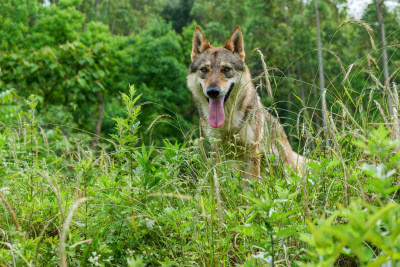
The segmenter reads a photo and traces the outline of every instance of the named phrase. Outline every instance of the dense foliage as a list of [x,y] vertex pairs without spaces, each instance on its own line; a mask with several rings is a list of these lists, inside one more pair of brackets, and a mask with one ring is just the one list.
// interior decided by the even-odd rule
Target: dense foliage
[[[0,266],[52,266],[60,264],[91,266],[190,266],[194,265],[219,266],[301,265],[306,266],[377,266],[390,260],[394,267],[400,261],[399,156],[400,128],[397,67],[400,63],[398,9],[383,8],[390,77],[387,82],[383,76],[381,41],[378,37],[375,1],[367,6],[361,21],[350,19],[345,0],[319,0],[326,96],[319,89],[314,1],[208,0],[50,0],[4,0],[0,7],[0,218]],[[237,24],[242,27],[248,64],[265,106],[279,116],[287,131],[292,144],[313,160],[302,175],[286,167],[277,156],[266,155],[260,180],[246,180],[222,148],[210,152],[210,141],[199,136],[197,111],[186,85],[187,68],[189,63],[194,25],[201,25],[212,45],[222,45]],[[391,94],[394,108],[390,117],[386,95]],[[217,153],[223,161],[215,165],[212,153]],[[322,128],[322,113],[327,115],[326,129]],[[273,96],[266,94],[268,83],[272,86]],[[326,148],[324,140],[328,136],[332,145]]]

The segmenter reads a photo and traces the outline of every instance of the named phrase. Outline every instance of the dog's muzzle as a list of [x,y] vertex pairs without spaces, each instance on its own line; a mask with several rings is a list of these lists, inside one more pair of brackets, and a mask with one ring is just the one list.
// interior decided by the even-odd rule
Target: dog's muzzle
[[[219,87],[215,87],[217,86],[213,87],[208,87],[206,93],[206,99],[208,103],[209,101],[209,99],[215,99],[219,97],[221,91],[220,91]],[[224,98],[224,103],[226,102],[230,94],[234,87],[235,83],[232,83],[229,89]]]

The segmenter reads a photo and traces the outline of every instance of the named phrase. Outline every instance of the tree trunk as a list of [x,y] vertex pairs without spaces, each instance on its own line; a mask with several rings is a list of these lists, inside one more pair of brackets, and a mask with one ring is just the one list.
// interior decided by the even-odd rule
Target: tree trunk
[[104,101],[102,95],[100,91],[96,92],[99,103],[99,105],[98,116],[95,129],[95,134],[92,144],[93,147],[99,143],[99,139],[101,132],[101,127],[103,115],[104,105]]
[[69,104],[69,95],[67,92],[65,95],[65,104],[63,104],[67,107]]
[[94,5],[94,14],[95,14],[94,16],[97,20],[98,8],[99,0],[95,0]]
[[[290,36],[291,38],[289,26],[290,28],[290,22],[288,16],[290,16],[290,14],[286,14],[290,12],[289,4],[286,0],[284,7],[283,13],[284,15],[284,20],[286,25],[286,29],[287,49],[287,54],[288,64],[291,64],[290,65],[287,69],[287,76],[290,87],[289,85],[289,89],[293,83],[290,79],[293,74],[294,74],[294,70],[293,69],[294,65],[291,61],[292,59],[291,52],[292,46],[291,48],[291,43]],[[288,90],[290,90],[288,96],[288,113],[290,114],[292,108],[291,89]],[[292,135],[289,135],[289,142],[293,144],[293,139]],[[295,79],[293,78],[295,86],[297,85]]]
[[318,0],[314,0],[315,13],[316,17],[317,39],[318,56],[319,72],[319,77],[321,94],[322,98],[321,97],[322,103],[322,110],[323,126],[325,130],[326,146],[329,147],[330,145],[329,133],[327,125],[326,106],[326,101],[325,97],[323,97],[325,94],[325,88],[324,73],[322,55],[322,47],[320,29],[319,13],[318,8]]
[[119,5],[119,0],[116,0],[115,8],[114,12],[113,17],[111,28],[111,32],[112,36],[114,34],[115,24],[116,19],[118,11]]
[[[321,126],[322,122],[320,116],[315,116],[316,111],[315,111],[318,105],[318,96],[317,87],[315,84],[315,78],[313,78],[312,81],[312,89],[311,87],[312,92],[308,91],[308,101],[309,105],[313,105],[314,107],[314,113],[307,116],[311,115],[311,119],[315,121],[316,125]],[[310,71],[310,73],[311,77],[315,77],[315,73],[311,55],[311,53],[307,53],[308,64]],[[302,18],[302,24],[305,29],[307,27],[304,19],[305,17],[303,11],[303,4],[300,0],[300,7],[299,11]],[[305,96],[304,88],[304,87],[300,90],[302,90],[302,95]],[[306,44],[312,46],[310,45],[312,44],[308,43]],[[302,75],[298,76],[302,77]],[[298,79],[302,80],[302,78]],[[305,97],[303,98],[306,99]]]
[[108,17],[108,13],[110,6],[110,1],[112,0],[108,0],[105,8],[104,9],[104,15],[103,13],[104,19],[107,23],[108,26],[110,22],[109,23]]
[[[379,31],[382,47],[382,55],[383,71],[384,85],[389,80],[388,61],[388,59],[386,47],[386,42],[385,35],[383,18],[382,14],[382,10],[383,0],[375,0],[376,2],[376,8],[378,24]],[[392,100],[390,93],[390,90],[386,90],[388,105],[389,115],[391,116],[393,115]]]

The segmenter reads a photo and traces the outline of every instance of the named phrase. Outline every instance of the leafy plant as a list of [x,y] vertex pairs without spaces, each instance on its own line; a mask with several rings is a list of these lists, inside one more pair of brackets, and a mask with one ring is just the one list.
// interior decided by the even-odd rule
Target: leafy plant
[[400,259],[400,230],[399,226],[400,220],[400,207],[397,194],[399,188],[397,172],[393,169],[400,161],[397,151],[399,145],[398,141],[392,141],[385,127],[381,126],[369,135],[366,143],[362,140],[357,140],[356,144],[374,159],[375,164],[365,164],[361,167],[369,177],[367,181],[369,189],[376,204],[372,204],[359,199],[351,202],[349,207],[341,207],[328,218],[318,220],[316,224],[309,222],[310,234],[302,234],[302,238],[313,249],[308,251],[312,264],[301,264],[305,266],[332,266],[341,255],[355,257],[358,263],[367,266],[378,266],[389,261],[393,264]]

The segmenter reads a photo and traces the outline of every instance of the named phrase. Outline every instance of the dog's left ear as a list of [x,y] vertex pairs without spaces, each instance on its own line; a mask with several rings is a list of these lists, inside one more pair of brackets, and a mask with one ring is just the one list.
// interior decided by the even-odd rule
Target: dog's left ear
[[240,26],[236,26],[228,40],[226,42],[224,46],[224,48],[225,48],[233,52],[233,53],[237,53],[241,58],[243,61],[245,57],[244,46],[243,37],[242,32]]

